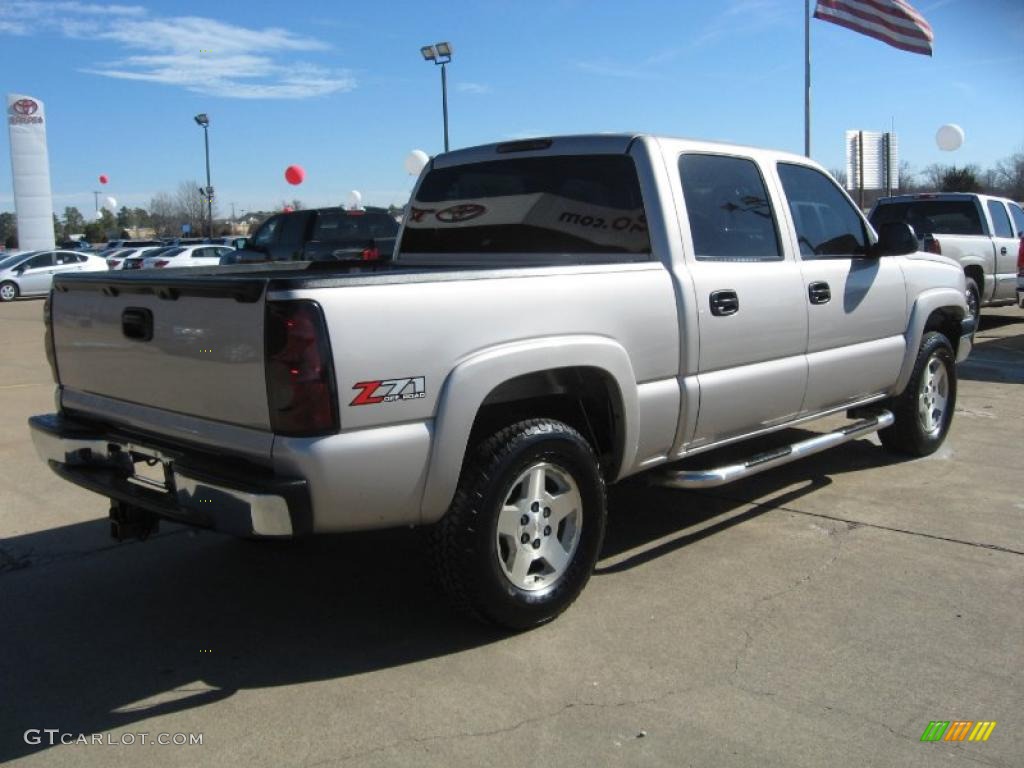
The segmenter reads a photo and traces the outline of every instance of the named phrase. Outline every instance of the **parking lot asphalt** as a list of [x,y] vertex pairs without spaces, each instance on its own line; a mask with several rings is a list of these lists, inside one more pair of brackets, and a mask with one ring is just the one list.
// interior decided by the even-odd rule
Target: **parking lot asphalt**
[[[107,537],[106,500],[58,480],[33,454],[26,417],[53,410],[53,389],[42,345],[41,300],[0,306],[0,761],[29,766],[451,766],[455,765],[846,766],[1024,765],[1024,311],[1014,308],[986,311],[973,355],[960,368],[959,400],[951,433],[940,453],[906,462],[885,453],[873,436],[731,486],[702,493],[653,489],[637,479],[612,488],[610,526],[600,566],[579,601],[554,624],[510,637],[449,613],[429,585],[417,533],[398,531],[266,545],[168,526],[148,542],[117,544]],[[920,742],[925,727],[933,721],[997,721],[988,742]],[[202,734],[202,745],[142,745],[141,734]],[[48,744],[52,728],[56,741],[100,734],[104,744]],[[39,744],[25,743],[28,729],[39,729]]]

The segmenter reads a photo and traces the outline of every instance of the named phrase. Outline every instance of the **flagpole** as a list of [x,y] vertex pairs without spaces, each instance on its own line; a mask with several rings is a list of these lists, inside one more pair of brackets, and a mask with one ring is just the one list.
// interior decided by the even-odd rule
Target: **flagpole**
[[804,147],[805,155],[810,159],[811,151],[811,59],[810,34],[810,0],[805,0],[805,86],[804,105],[805,109],[804,122]]

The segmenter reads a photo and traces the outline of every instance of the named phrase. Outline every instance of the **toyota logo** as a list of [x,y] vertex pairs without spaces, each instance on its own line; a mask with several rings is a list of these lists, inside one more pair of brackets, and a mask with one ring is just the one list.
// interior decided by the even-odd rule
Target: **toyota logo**
[[19,115],[30,116],[36,113],[38,109],[38,105],[36,101],[26,98],[14,102],[11,106],[12,110]]
[[477,204],[460,204],[441,210],[435,215],[437,220],[446,223],[457,223],[467,221],[478,217],[484,214],[487,210],[484,206]]

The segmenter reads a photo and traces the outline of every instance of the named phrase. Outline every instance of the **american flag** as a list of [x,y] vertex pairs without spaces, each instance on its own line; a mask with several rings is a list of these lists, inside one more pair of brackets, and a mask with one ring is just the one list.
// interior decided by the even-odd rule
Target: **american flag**
[[902,0],[817,0],[814,17],[822,20],[831,22],[882,41],[892,46],[906,51],[928,55],[932,54],[933,33],[929,24],[909,3]]

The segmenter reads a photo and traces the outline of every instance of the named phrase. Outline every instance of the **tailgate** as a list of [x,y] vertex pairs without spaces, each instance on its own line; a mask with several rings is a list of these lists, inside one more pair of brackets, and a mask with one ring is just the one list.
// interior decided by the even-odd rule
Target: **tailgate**
[[265,278],[237,279],[162,275],[154,278],[138,273],[129,275],[79,275],[55,280],[51,311],[58,376],[62,387],[196,417],[263,430],[270,429],[264,364],[264,340]]

